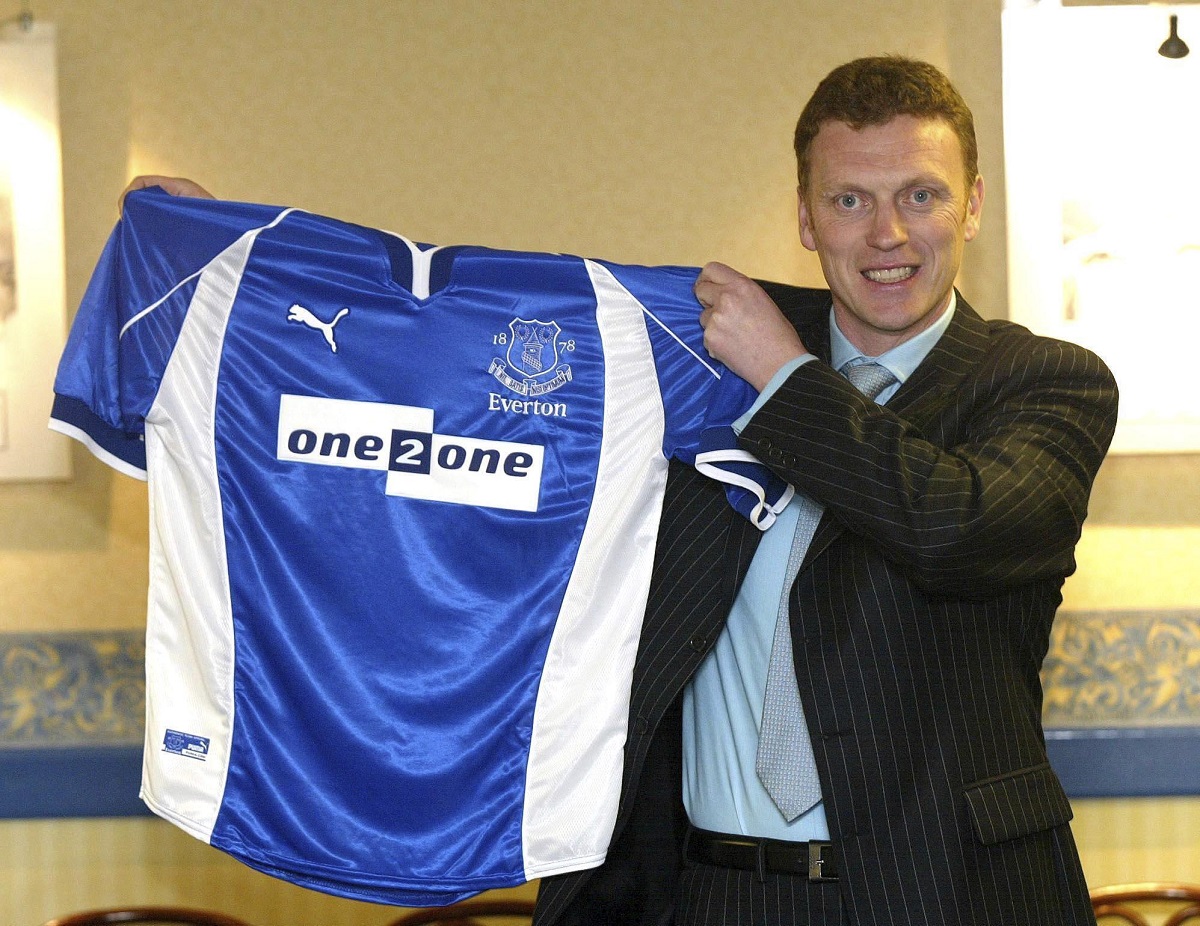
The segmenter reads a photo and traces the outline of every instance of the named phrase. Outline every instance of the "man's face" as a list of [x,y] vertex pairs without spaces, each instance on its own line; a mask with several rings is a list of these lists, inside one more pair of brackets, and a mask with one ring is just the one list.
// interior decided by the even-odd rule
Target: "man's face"
[[977,177],[969,190],[964,189],[964,166],[960,144],[948,121],[900,116],[883,125],[855,130],[843,122],[830,121],[821,126],[811,146],[808,193],[799,197],[800,238],[807,249],[816,251],[832,293],[835,318],[843,333],[863,352],[874,357],[934,324],[948,305],[966,241],[972,240],[978,231],[984,193],[983,180]]

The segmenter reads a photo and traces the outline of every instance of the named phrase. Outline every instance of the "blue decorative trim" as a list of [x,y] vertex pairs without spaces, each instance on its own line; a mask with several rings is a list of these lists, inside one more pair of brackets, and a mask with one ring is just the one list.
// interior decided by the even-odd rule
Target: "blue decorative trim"
[[1055,729],[1047,731],[1047,748],[1051,763],[1070,797],[1135,797],[1193,795],[1200,793],[1200,729],[1192,727],[1176,728],[1126,728]]
[[0,751],[0,818],[81,817],[121,817],[150,815],[149,811],[139,798],[142,758],[141,744],[134,747],[101,747],[5,749]]
[[[1200,794],[1200,613],[1193,611],[1064,612],[1057,617],[1042,674],[1045,693],[1044,721],[1051,761],[1071,796],[1090,797]],[[138,798],[145,705],[143,630],[0,634],[0,817],[123,816],[148,814]]]
[[133,629],[95,632],[20,633],[0,634],[0,818],[134,816],[150,813],[138,798],[145,708],[144,657],[144,630]]

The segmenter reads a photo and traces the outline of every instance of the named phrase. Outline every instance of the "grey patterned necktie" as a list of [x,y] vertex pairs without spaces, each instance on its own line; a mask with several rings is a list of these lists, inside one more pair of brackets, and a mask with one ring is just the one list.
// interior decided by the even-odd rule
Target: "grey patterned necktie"
[[[798,492],[794,504],[799,505],[799,514],[787,565],[768,667],[755,771],[786,820],[790,822],[815,805],[822,797],[811,744],[795,677],[789,613],[790,590],[822,514],[822,507]],[[873,400],[897,378],[889,371],[875,362],[843,367],[843,372],[861,392]]]
[[875,362],[867,362],[859,364],[848,364],[841,369],[843,373],[857,389],[869,398],[874,399],[889,386],[896,382],[896,378],[891,371]]

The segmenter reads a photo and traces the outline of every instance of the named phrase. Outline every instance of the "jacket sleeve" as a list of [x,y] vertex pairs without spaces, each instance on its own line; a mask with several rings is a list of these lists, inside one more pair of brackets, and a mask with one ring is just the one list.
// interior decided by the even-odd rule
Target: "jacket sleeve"
[[825,363],[808,363],[796,370],[741,432],[746,447],[797,488],[818,501],[848,529],[877,543],[886,557],[907,570],[926,592],[983,597],[1012,586],[1074,571],[1073,550],[1085,518],[1091,486],[1116,426],[1117,390],[1113,376],[1098,357],[1077,345],[1032,335],[1017,326],[995,336],[981,363],[947,396],[941,409],[920,427],[894,411],[871,403]]

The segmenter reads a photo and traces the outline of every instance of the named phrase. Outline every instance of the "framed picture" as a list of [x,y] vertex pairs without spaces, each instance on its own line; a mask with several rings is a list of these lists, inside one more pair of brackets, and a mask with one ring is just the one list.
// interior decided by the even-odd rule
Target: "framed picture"
[[1010,317],[1039,333],[1079,343],[1096,351],[1112,368],[1121,391],[1120,415],[1113,453],[1200,452],[1200,403],[1185,364],[1172,359],[1174,345],[1195,343],[1200,327],[1200,185],[1194,181],[1200,157],[1200,120],[1195,119],[1195,101],[1200,95],[1200,53],[1172,59],[1159,53],[1175,16],[1180,37],[1191,33],[1200,52],[1200,9],[1193,7],[1137,6],[1064,7],[1046,2],[1006,10],[1003,15],[1003,91],[1009,250]]
[[59,140],[54,26],[37,23],[28,25],[13,24],[0,28],[0,480],[60,479],[71,476],[67,440],[46,428],[53,395],[53,377],[65,337],[65,297],[60,144]]

